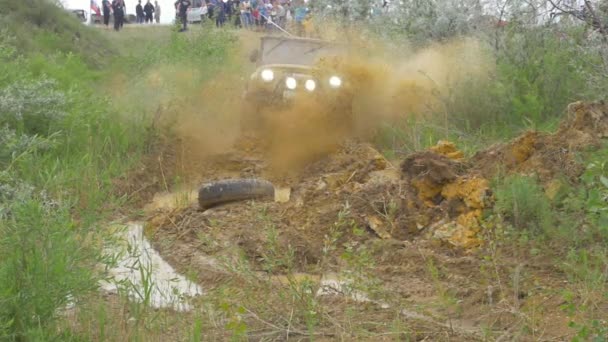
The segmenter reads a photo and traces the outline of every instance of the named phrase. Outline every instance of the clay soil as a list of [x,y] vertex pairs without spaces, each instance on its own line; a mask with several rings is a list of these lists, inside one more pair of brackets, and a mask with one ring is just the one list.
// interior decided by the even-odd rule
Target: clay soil
[[[542,256],[531,259],[493,244],[493,229],[482,222],[483,212],[491,208],[493,199],[489,183],[497,174],[536,174],[544,185],[559,177],[575,182],[583,170],[577,153],[600,146],[608,134],[608,106],[602,103],[574,103],[569,108],[560,128],[553,134],[528,132],[510,142],[493,146],[466,159],[451,143],[442,142],[432,149],[415,153],[399,161],[388,161],[369,144],[351,140],[338,144],[328,153],[290,172],[275,172],[266,150],[258,146],[254,137],[242,136],[228,152],[206,157],[188,164],[189,180],[197,184],[232,178],[261,178],[273,182],[276,188],[289,189],[289,198],[245,201],[201,211],[191,197],[186,204],[173,206],[157,205],[148,211],[147,232],[162,255],[181,272],[194,275],[201,285],[211,291],[239,277],[223,265],[244,256],[253,271],[275,277],[298,273],[322,278],[323,274],[340,272],[347,264],[343,256],[347,249],[371,251],[374,266],[368,274],[379,281],[384,305],[369,303],[358,307],[359,313],[376,322],[387,322],[394,318],[396,307],[416,308],[417,315],[400,314],[420,333],[414,334],[418,340],[568,340],[572,333],[568,328],[569,319],[560,307],[562,303],[560,292],[566,280],[558,268]],[[185,169],[178,156],[179,142],[174,142],[142,167],[141,171],[155,176],[133,175],[137,190],[144,202],[165,188],[163,180]],[[276,232],[277,255],[293,254],[293,265],[266,268],[271,231]],[[328,297],[324,302],[339,312],[341,306]],[[327,341],[336,336],[332,327],[325,327]],[[336,248],[326,249],[332,236],[337,237],[331,244]]]

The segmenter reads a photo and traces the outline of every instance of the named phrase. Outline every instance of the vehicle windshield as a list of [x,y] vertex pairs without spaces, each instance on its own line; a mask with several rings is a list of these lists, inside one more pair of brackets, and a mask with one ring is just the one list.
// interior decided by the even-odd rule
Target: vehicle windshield
[[280,64],[286,64],[310,66],[314,65],[320,57],[327,56],[334,56],[343,53],[343,47],[325,41],[310,39],[273,37],[262,37],[261,53],[259,65]]

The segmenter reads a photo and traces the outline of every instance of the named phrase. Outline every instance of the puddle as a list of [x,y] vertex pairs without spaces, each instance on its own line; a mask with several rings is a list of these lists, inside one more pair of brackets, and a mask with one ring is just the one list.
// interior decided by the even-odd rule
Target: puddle
[[316,294],[317,296],[330,295],[336,295],[347,296],[351,299],[357,302],[367,302],[374,303],[378,305],[383,309],[387,309],[391,307],[388,304],[380,302],[375,301],[369,298],[367,294],[361,291],[353,289],[347,280],[340,279],[337,275],[327,274],[321,279],[320,286]]
[[301,283],[306,281],[318,284],[318,289],[315,295],[318,296],[345,296],[357,302],[368,302],[378,304],[381,308],[386,309],[390,307],[388,304],[375,301],[369,298],[369,296],[364,292],[353,289],[348,280],[342,279],[336,274],[331,273],[325,274],[323,276],[301,273],[303,274],[295,274],[288,277],[286,276],[275,276],[271,279],[281,284],[289,284],[290,282]]
[[110,281],[103,281],[100,285],[103,290],[113,293],[120,291],[126,292],[131,299],[151,306],[155,308],[171,308],[178,311],[187,311],[191,309],[187,298],[203,294],[202,288],[179,274],[164,260],[143,235],[143,224],[133,223],[117,232],[118,244],[106,250],[106,255],[113,257],[116,262],[114,267],[108,270]]
[[159,209],[174,209],[186,207],[195,203],[196,203],[198,196],[198,190],[185,190],[183,191],[156,193],[151,202],[144,207],[144,211],[149,212]]

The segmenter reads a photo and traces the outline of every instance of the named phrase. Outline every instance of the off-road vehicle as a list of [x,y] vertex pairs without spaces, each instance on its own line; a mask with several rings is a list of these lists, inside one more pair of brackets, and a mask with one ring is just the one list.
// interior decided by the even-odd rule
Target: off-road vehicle
[[269,106],[288,105],[292,100],[300,96],[329,100],[328,103],[340,103],[346,105],[347,99],[340,99],[345,95],[348,81],[328,64],[322,62],[330,58],[339,58],[346,53],[346,49],[343,45],[322,40],[303,38],[292,38],[269,36],[261,37],[260,49],[255,51],[252,55],[252,60],[256,62],[256,68],[247,83],[244,96],[245,101],[249,104],[257,106],[260,111]]

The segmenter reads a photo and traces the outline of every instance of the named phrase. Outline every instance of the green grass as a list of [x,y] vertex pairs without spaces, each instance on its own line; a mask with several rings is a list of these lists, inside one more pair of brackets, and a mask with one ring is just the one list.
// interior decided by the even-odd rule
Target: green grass
[[[502,252],[513,257],[527,259],[530,263],[549,261],[559,270],[552,275],[564,280],[565,285],[560,289],[563,300],[561,308],[570,318],[574,341],[597,340],[604,338],[607,327],[604,321],[607,288],[608,240],[608,205],[606,201],[608,194],[606,154],[608,150],[604,148],[597,150],[583,153],[580,160],[588,166],[576,184],[562,183],[560,193],[551,200],[546,196],[543,188],[536,178],[528,176],[512,175],[495,182],[494,189],[496,203],[492,211],[494,216],[489,217],[494,233],[499,232],[491,242],[491,246],[499,246]],[[496,259],[492,256],[495,267],[501,267],[502,259]]]
[[542,188],[536,179],[532,177],[515,175],[509,176],[502,180],[495,190],[496,202],[494,207],[494,211],[502,215],[504,219],[516,229],[528,231],[536,235],[540,235],[551,230],[555,224],[554,218],[549,198],[547,198]]
[[8,35],[14,38],[15,44],[20,54],[46,56],[55,54],[59,52],[63,54],[72,53],[77,55],[90,65],[103,66],[113,53],[111,47],[100,34],[84,25],[50,0],[36,0],[22,1],[0,0],[0,29],[2,37]]
[[[121,36],[113,32],[103,33],[85,26],[49,1],[0,1],[0,277],[0,340],[89,340],[93,335],[74,329],[58,329],[64,307],[71,302],[86,312],[89,300],[97,290],[97,281],[101,275],[95,270],[100,261],[99,242],[105,238],[105,223],[126,200],[114,196],[114,180],[134,167],[150,143],[154,109],[142,98],[130,99],[128,106],[125,96],[112,96],[108,89],[116,76],[122,76],[121,86],[137,91],[145,91],[146,84],[138,81],[138,75],[175,63],[191,68],[195,74],[194,83],[203,82],[219,70],[234,40],[227,32],[210,33],[203,38],[199,32],[182,35],[173,34],[169,28],[156,29],[157,37],[148,37],[148,30],[128,29]],[[97,309],[91,320],[105,331],[106,311]],[[168,91],[165,100],[170,101],[179,95]],[[142,50],[131,42],[144,42]]]

